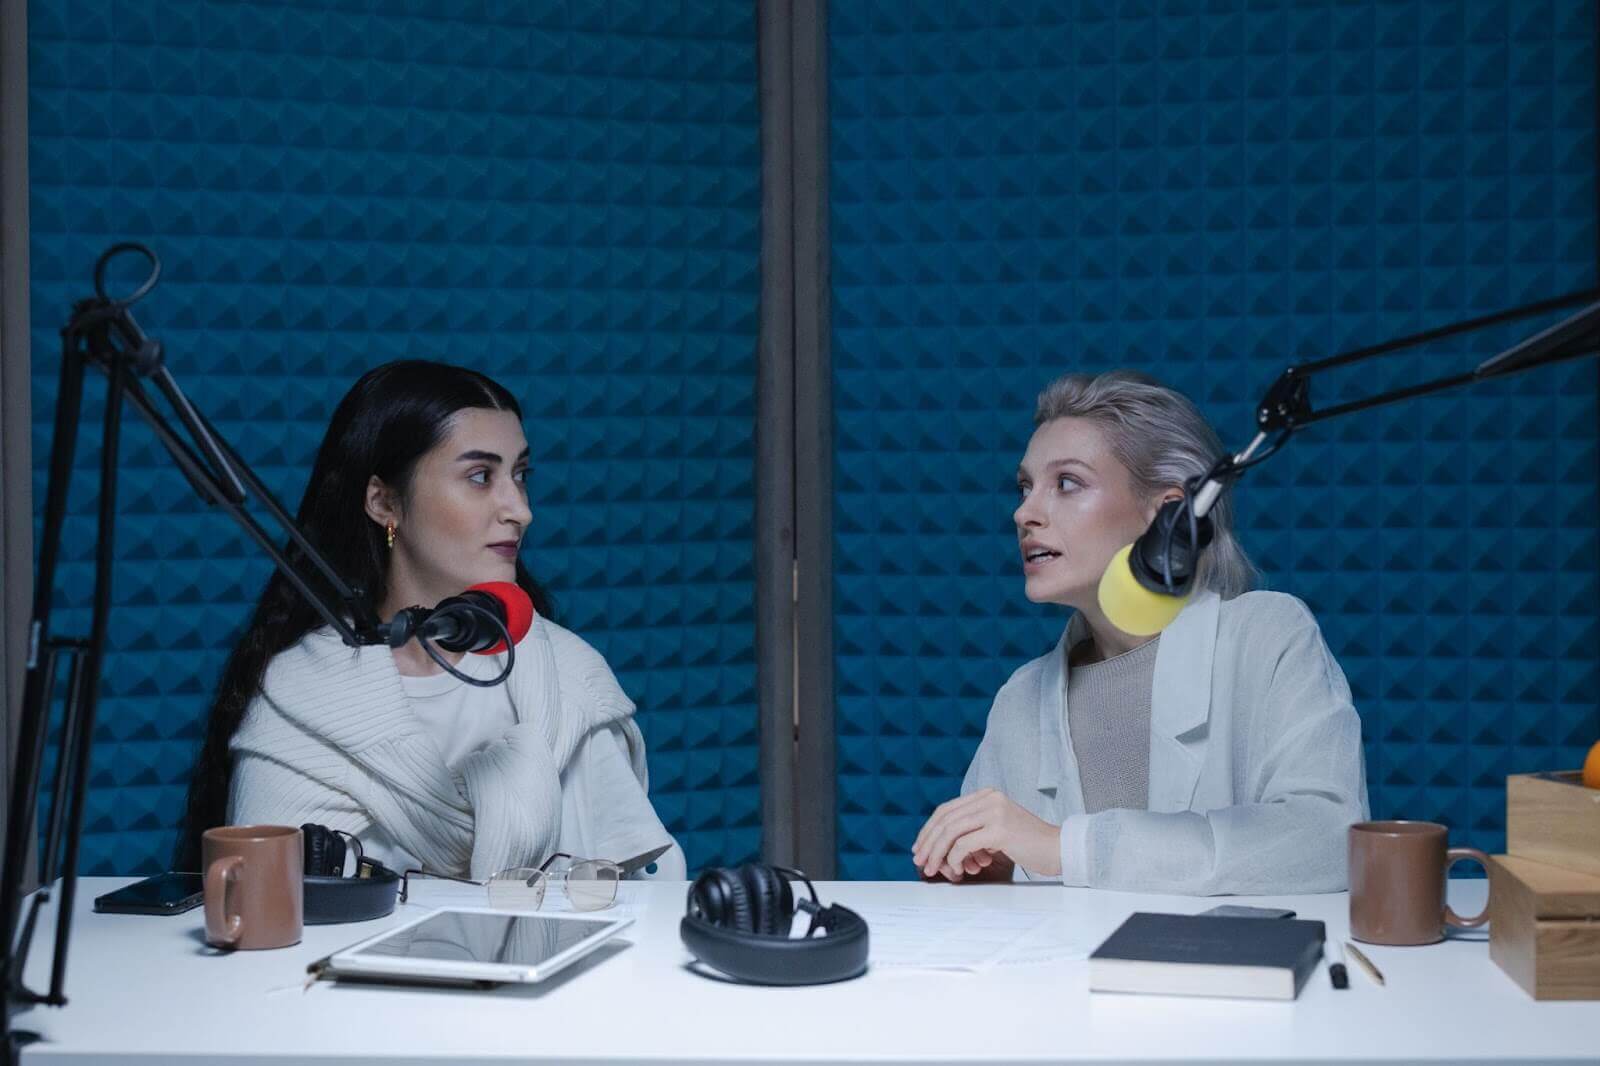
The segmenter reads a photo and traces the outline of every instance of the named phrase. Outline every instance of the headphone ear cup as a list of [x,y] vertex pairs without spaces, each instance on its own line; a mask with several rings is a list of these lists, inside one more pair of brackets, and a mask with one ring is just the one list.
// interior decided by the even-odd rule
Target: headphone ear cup
[[755,917],[750,893],[743,878],[736,871],[733,876],[724,877],[724,880],[729,908],[728,927],[738,932],[749,934],[755,932]]
[[762,935],[788,936],[793,917],[792,893],[787,880],[769,865],[752,863],[740,867],[739,874],[752,902],[752,931]]
[[769,866],[777,883],[777,925],[775,931],[780,935],[787,937],[790,933],[796,911],[796,906],[791,883],[787,876]]
[[345,849],[343,839],[323,825],[307,823],[300,826],[303,836],[303,874],[311,876],[341,876],[343,872]]
[[714,887],[715,870],[709,869],[700,874],[690,886],[687,901],[687,915],[714,925],[720,921],[722,907],[720,894]]
[[746,932],[750,931],[751,920],[749,898],[744,886],[734,872],[715,867],[702,873],[690,890],[691,911],[698,911],[700,917],[712,926]]

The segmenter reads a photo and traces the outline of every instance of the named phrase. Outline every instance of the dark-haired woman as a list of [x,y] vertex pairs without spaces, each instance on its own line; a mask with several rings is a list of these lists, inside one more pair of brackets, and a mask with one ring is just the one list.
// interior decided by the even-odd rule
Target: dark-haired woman
[[[414,641],[399,649],[345,646],[278,572],[271,577],[240,642],[225,668],[191,786],[179,868],[195,868],[200,832],[216,824],[317,822],[356,835],[367,850],[398,870],[409,866],[480,879],[510,867],[537,866],[555,852],[619,862],[667,845],[653,868],[657,877],[683,878],[685,859],[647,799],[644,745],[629,701],[598,651],[548,619],[548,599],[519,560],[518,547],[531,519],[526,488],[529,453],[518,403],[503,387],[480,373],[439,363],[404,360],[364,374],[338,405],[316,458],[298,516],[302,527],[349,583],[368,589],[385,620],[410,605],[430,606],[480,581],[514,581],[529,593],[539,617],[516,647],[514,670],[500,687],[474,687],[441,670]],[[504,656],[448,656],[457,670],[487,679],[502,671]]]

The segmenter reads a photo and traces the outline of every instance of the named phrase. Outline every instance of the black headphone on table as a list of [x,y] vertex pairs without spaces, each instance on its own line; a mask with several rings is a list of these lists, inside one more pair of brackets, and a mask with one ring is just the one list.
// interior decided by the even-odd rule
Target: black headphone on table
[[[733,868],[714,868],[704,871],[689,888],[686,914],[679,925],[682,942],[699,961],[740,981],[769,985],[807,985],[841,981],[861,975],[867,966],[869,940],[867,923],[856,913],[837,904],[822,907],[810,879],[798,870],[752,863]],[[811,915],[810,925],[803,939],[788,935],[797,910]],[[811,896],[796,903],[790,878],[804,882]],[[825,936],[813,936],[820,929]]]
[[[364,856],[359,839],[347,832],[308,823],[300,826],[303,837],[303,921],[308,925],[365,921],[390,914],[395,906],[401,877],[376,860]],[[347,851],[345,839],[349,840],[356,859],[354,872],[350,877],[343,874]]]

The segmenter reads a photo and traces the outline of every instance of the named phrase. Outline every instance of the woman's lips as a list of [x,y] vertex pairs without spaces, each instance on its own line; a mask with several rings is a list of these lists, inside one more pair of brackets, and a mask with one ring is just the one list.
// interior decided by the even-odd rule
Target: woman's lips
[[1025,575],[1031,575],[1039,572],[1053,563],[1061,560],[1064,556],[1060,554],[1050,554],[1031,560],[1024,556],[1023,561],[1023,568]]
[[1022,545],[1022,573],[1036,573],[1059,559],[1066,559],[1066,552],[1057,551],[1052,547],[1031,540]]
[[514,560],[518,554],[518,545],[508,543],[506,544],[493,544],[488,546],[490,550],[505,559]]

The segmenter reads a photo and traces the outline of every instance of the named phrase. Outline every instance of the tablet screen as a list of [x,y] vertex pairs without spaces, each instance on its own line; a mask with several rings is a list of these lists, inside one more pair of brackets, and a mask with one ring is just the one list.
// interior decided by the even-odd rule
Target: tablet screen
[[614,923],[534,914],[507,914],[464,911],[442,911],[418,923],[399,930],[352,953],[354,958],[381,956],[386,957],[488,963],[536,967],[585,940],[608,933]]

